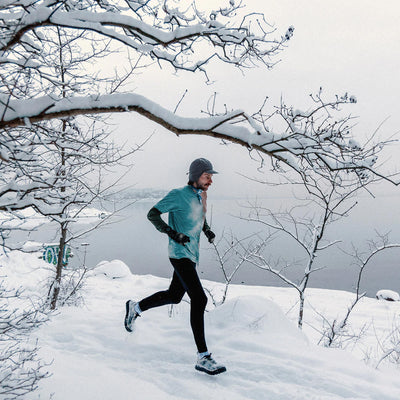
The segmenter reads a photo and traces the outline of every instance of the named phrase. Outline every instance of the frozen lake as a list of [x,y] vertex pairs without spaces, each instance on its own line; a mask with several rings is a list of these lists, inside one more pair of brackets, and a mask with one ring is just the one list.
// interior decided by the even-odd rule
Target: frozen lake
[[[172,277],[172,269],[167,256],[167,236],[158,232],[146,218],[147,211],[155,204],[157,200],[140,200],[127,208],[114,217],[113,222],[91,233],[73,244],[75,257],[71,261],[71,265],[82,265],[85,256],[87,265],[93,266],[101,261],[118,259],[127,264],[134,274],[151,274],[163,277]],[[391,241],[400,243],[400,233],[399,214],[396,208],[398,204],[398,198],[389,196],[380,199],[379,207],[373,198],[360,198],[358,207],[352,211],[351,216],[329,226],[326,237],[330,240],[341,240],[340,246],[349,250],[351,242],[365,250],[366,241],[375,237],[375,229],[382,234],[391,231]],[[311,275],[309,286],[321,288],[352,290],[355,284],[358,270],[352,263],[352,259],[335,246],[317,255],[316,266],[324,268]],[[214,199],[209,195],[208,210],[208,220],[219,239],[223,234],[227,239],[232,234],[239,238],[243,238],[255,232],[262,234],[266,231],[262,226],[236,218],[241,215],[247,215],[247,211],[243,206],[247,204],[246,200],[228,200]],[[368,266],[362,278],[362,290],[372,297],[379,289],[388,289],[400,291],[400,249],[388,250],[374,258]],[[251,265],[242,265],[233,282],[254,285],[283,286],[283,283],[269,272],[261,270]],[[198,268],[203,279],[223,281],[223,274],[216,260],[216,254],[213,248],[203,237],[201,244],[200,261]],[[294,242],[276,240],[272,242],[266,250],[265,255],[291,259],[305,256],[298,249]],[[289,198],[261,199],[264,205],[276,210],[290,203],[290,199]],[[29,240],[55,241],[50,228],[46,228],[46,234],[31,233]],[[298,279],[304,266],[300,265],[290,269],[287,274],[294,280]],[[85,242],[88,246],[79,246]]]
[[[142,200],[124,210],[116,223],[104,227],[90,234],[86,240],[90,244],[87,249],[87,265],[94,265],[103,260],[120,259],[128,265],[133,273],[144,274],[148,273],[164,277],[172,276],[172,268],[167,257],[167,236],[158,232],[146,218],[146,214],[156,201]],[[366,241],[375,237],[375,229],[382,234],[391,231],[391,240],[400,243],[400,235],[399,212],[395,211],[398,201],[396,197],[387,197],[379,200],[382,204],[378,207],[375,200],[371,198],[362,198],[358,207],[353,210],[350,216],[328,227],[327,237],[331,240],[342,240],[340,246],[349,250],[352,242],[361,249],[365,249]],[[243,238],[255,232],[263,233],[266,229],[261,226],[236,217],[248,214],[243,206],[247,205],[247,200],[213,200],[211,195],[208,207],[208,219],[214,231],[219,239],[223,234],[229,239],[231,234],[239,238]],[[351,290],[355,285],[358,269],[352,264],[352,259],[335,247],[319,254],[316,262],[318,267],[326,267],[311,276],[310,283],[311,287]],[[400,290],[400,249],[387,250],[374,258],[363,273],[362,290],[367,292],[369,296],[374,296],[377,290],[384,289]],[[223,281],[223,276],[217,261],[214,249],[203,237],[201,244],[200,262],[198,267],[201,275],[204,279]],[[281,286],[282,282],[270,273],[259,269],[251,265],[243,265],[233,282],[255,285],[266,285]],[[286,242],[273,241],[267,249],[266,254],[270,253],[277,257],[304,257],[304,253],[297,251],[294,242]],[[261,201],[267,206],[276,209],[287,204],[288,199],[265,199]],[[293,267],[288,273],[291,278],[295,279],[299,277],[304,266]]]

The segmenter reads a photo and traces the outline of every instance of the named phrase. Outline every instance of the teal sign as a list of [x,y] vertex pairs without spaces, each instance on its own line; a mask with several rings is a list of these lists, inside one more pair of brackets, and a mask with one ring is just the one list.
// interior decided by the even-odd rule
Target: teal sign
[[[43,260],[50,264],[56,265],[58,261],[59,247],[59,245],[45,245],[44,247],[43,256]],[[71,249],[69,245],[65,245],[62,263],[65,267],[68,263],[69,256],[70,257],[72,257],[72,253]]]

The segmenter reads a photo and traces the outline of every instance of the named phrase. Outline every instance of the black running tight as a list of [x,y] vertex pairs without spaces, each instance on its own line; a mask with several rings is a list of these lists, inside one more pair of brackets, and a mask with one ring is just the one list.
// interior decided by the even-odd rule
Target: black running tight
[[196,264],[186,258],[181,259],[170,259],[174,269],[174,274],[169,289],[165,291],[158,292],[144,299],[139,302],[140,309],[143,311],[156,307],[169,304],[178,304],[182,299],[186,291],[190,299],[191,308],[190,309],[190,321],[196,345],[199,353],[207,352],[207,348],[205,340],[204,327],[204,313],[207,302],[207,298],[205,294],[196,270]]

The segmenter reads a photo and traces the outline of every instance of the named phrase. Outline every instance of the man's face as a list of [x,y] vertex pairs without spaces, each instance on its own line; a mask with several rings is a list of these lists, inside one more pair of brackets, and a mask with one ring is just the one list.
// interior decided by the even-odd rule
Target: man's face
[[214,175],[207,173],[203,173],[198,180],[194,185],[195,187],[204,191],[207,191],[209,187],[212,183],[212,176]]

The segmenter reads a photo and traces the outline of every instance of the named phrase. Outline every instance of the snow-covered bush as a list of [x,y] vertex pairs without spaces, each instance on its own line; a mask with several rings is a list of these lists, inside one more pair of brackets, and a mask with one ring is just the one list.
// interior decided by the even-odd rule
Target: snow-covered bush
[[[84,298],[82,293],[82,289],[84,286],[88,270],[87,268],[83,268],[71,269],[63,268],[63,277],[60,283],[59,287],[58,302],[61,306],[68,305],[74,305],[78,306],[84,303]],[[55,283],[52,277],[49,280],[47,287],[49,287],[49,295],[50,294]],[[51,296],[47,296],[47,300],[50,301],[50,297]]]
[[119,260],[114,260],[110,262],[104,261],[98,264],[93,270],[93,275],[104,275],[109,278],[112,279],[124,278],[130,276],[131,274],[129,267],[123,262]]
[[378,300],[395,301],[400,301],[400,297],[399,293],[391,290],[380,290],[376,293],[376,297]]
[[32,305],[28,299],[23,297],[23,293],[19,290],[11,289],[7,289],[2,281],[0,284],[0,398],[9,400],[13,399],[22,398],[27,394],[35,390],[37,387],[39,380],[48,376],[48,374],[45,370],[45,364],[39,359],[37,354],[38,348],[37,343],[30,340],[29,335],[31,331],[47,320],[47,315],[39,308]]
[[376,366],[377,369],[380,366],[382,362],[387,362],[399,365],[400,363],[400,324],[394,319],[392,326],[392,330],[383,338],[377,338],[378,345],[381,351],[382,356],[380,358]]

